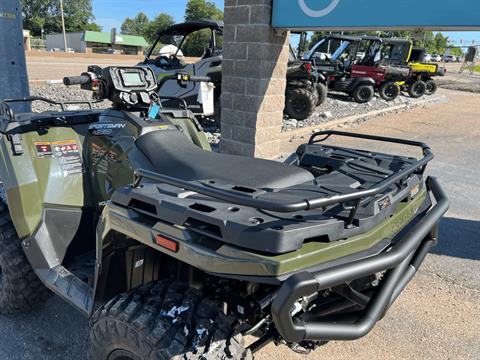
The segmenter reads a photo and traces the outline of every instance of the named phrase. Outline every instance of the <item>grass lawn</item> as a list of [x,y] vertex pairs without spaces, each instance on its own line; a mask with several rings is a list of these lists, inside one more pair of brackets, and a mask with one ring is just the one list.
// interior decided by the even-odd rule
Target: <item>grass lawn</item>
[[480,72],[480,65],[478,65],[474,67],[474,71],[479,72]]

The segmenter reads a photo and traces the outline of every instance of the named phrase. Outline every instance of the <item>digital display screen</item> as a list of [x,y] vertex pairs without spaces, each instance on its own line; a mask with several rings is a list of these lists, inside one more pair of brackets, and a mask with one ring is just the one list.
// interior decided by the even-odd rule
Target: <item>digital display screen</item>
[[125,86],[144,86],[145,84],[140,75],[140,73],[136,72],[123,72],[122,75],[123,81]]

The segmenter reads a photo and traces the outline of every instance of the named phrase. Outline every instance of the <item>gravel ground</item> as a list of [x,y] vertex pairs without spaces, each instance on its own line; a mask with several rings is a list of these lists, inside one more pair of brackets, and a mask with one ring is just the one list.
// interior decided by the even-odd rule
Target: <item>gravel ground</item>
[[[364,104],[357,104],[348,97],[340,94],[330,94],[325,103],[318,107],[312,116],[308,119],[304,121],[299,121],[285,117],[283,123],[282,131],[286,132],[301,128],[323,124],[335,120],[355,115],[365,114],[373,111],[386,109],[398,106],[406,106],[405,110],[407,110],[424,99],[415,99],[405,96],[401,96],[393,102],[387,102],[376,96],[371,102]],[[91,100],[91,92],[82,90],[78,87],[66,87],[62,85],[39,85],[31,87],[31,96],[41,96],[58,101],[64,101],[76,99],[87,100]],[[210,126],[212,125],[208,122],[203,123],[209,141],[215,150],[217,150],[221,135],[218,129]],[[41,102],[35,102],[32,107],[34,111],[45,111],[54,109],[57,107]],[[94,104],[94,108],[106,108],[111,105],[107,100],[98,104]],[[69,105],[69,109],[89,108],[85,105]]]
[[472,74],[471,81],[461,81],[464,79],[444,79],[438,82],[440,87],[447,89],[454,90],[469,92],[476,93],[480,93],[480,76],[479,74],[475,80],[475,75]]
[[446,76],[437,78],[436,80],[438,83],[439,87],[447,89],[454,90],[469,92],[474,93],[480,93],[480,73],[476,72],[472,74],[467,70],[460,74],[459,71],[462,64],[447,64],[447,71]]
[[[78,86],[72,87],[67,87],[63,85],[39,85],[35,86],[31,86],[30,89],[31,96],[41,96],[56,101],[81,100],[92,100],[92,92],[80,89]],[[39,112],[59,109],[59,106],[53,106],[44,102],[37,101],[32,104],[32,110]],[[106,108],[110,106],[110,102],[106,101],[92,105],[95,108]],[[79,109],[88,108],[88,105],[69,105],[66,109],[74,110]]]
[[294,119],[284,118],[282,131],[284,132],[306,127],[323,124],[327,122],[355,115],[359,115],[368,113],[372,111],[388,109],[392,107],[405,105],[407,106],[406,111],[410,107],[423,100],[425,98],[415,99],[402,95],[392,102],[387,102],[376,95],[369,103],[361,104],[356,103],[349,97],[342,94],[330,93],[325,103],[318,107],[311,117],[303,121],[298,121]]

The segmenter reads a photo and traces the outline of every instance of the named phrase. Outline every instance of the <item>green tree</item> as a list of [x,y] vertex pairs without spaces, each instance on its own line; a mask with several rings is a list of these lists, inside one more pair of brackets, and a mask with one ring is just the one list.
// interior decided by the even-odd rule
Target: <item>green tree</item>
[[329,34],[329,32],[325,32],[324,31],[320,32],[314,32],[310,39],[306,41],[305,45],[304,43],[305,49],[305,50],[309,50],[321,40],[321,39]]
[[436,34],[435,37],[434,42],[435,40],[435,45],[436,53],[441,55],[445,53],[445,50],[447,46],[448,41],[448,37],[446,37],[441,33],[440,32]]
[[[189,0],[186,7],[185,16],[185,21],[206,20],[223,20],[223,12],[212,2],[204,0]],[[182,50],[185,56],[192,56],[196,57],[202,55],[206,47],[208,47],[211,34],[210,30],[201,30],[189,35],[182,47]]]
[[121,27],[121,33],[128,35],[136,35],[143,36],[147,31],[150,21],[148,17],[144,12],[140,12],[132,19],[127,17],[124,21]]
[[91,23],[89,23],[85,28],[86,31],[93,31],[100,32],[102,31],[102,27],[97,24],[93,22]]
[[212,2],[204,0],[189,0],[186,7],[185,16],[185,21],[204,20],[208,19],[217,20],[223,20],[223,12]]
[[42,30],[45,25],[45,19],[48,15],[50,7],[50,0],[22,0],[22,7],[24,28],[30,30],[33,35],[40,35]]
[[[32,31],[33,35],[40,35],[42,28],[46,34],[53,33],[58,33],[62,31],[60,5],[60,0],[22,0],[24,27]],[[78,32],[86,30],[92,23],[94,19],[91,0],[63,0],[64,4],[65,27],[67,32]]]
[[[63,0],[65,23],[66,32],[78,32],[85,31],[86,28],[94,18],[92,11],[92,7],[91,0]],[[61,21],[60,0],[50,1],[51,4],[49,13],[45,20],[45,33],[60,33],[62,30]]]
[[456,56],[463,56],[465,55],[462,49],[460,48],[451,48],[451,55]]
[[162,31],[171,25],[175,24],[175,19],[170,15],[165,13],[161,13],[155,17],[148,25],[144,33],[143,34],[146,39],[149,43],[153,43],[156,40],[158,33]]

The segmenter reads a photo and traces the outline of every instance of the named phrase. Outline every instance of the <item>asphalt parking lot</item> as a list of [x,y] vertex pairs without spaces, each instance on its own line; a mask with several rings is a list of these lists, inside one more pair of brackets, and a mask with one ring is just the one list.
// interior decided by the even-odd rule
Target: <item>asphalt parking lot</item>
[[[270,345],[257,354],[257,359],[384,359],[480,359],[480,343],[478,336],[480,325],[480,179],[480,130],[478,123],[480,116],[480,94],[441,90],[446,97],[445,101],[422,108],[416,108],[406,112],[374,119],[360,125],[355,131],[427,141],[437,156],[428,172],[438,177],[452,199],[451,209],[441,224],[441,242],[429,256],[420,272],[399,299],[385,318],[370,335],[358,341],[345,343],[333,342],[304,357],[294,354],[287,349]],[[10,317],[0,316],[0,359],[6,360],[35,359],[60,359],[79,360],[85,358],[85,345],[88,321],[60,300],[52,297],[34,313]],[[285,149],[293,150],[294,144],[288,144]]]

